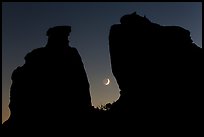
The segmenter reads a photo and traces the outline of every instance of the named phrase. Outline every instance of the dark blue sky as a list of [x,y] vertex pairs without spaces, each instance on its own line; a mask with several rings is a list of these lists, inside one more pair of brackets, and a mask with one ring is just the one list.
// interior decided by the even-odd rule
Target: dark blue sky
[[[70,2],[40,2],[36,3],[32,2],[19,2],[15,3],[11,2],[3,2],[2,7],[2,85],[2,120],[5,121],[9,115],[8,102],[9,104],[9,95],[11,83],[11,75],[14,69],[18,66],[23,65],[24,61],[24,56],[35,48],[44,47],[47,41],[46,32],[48,28],[57,25],[72,25],[72,31],[70,35],[70,46],[77,48],[82,58],[89,80],[92,99],[92,104],[96,106],[117,100],[119,96],[119,89],[111,71],[109,51],[108,46],[108,38],[110,26],[119,22],[121,16],[131,13],[135,11],[140,15],[145,16],[150,20],[161,25],[175,25],[180,26],[190,31],[192,39],[198,46],[202,47],[202,2],[189,2],[191,3],[177,2],[173,3],[169,2],[160,3],[156,2],[147,2],[143,3],[139,2],[83,2],[76,2],[78,3]],[[104,78],[110,78],[110,85],[106,86],[103,83]]]

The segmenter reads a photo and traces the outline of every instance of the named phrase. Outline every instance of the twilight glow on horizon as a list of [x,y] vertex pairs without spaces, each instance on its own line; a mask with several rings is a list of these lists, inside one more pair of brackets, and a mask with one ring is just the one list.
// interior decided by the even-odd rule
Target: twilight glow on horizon
[[24,58],[26,54],[34,49],[41,47],[44,47],[47,41],[46,31],[51,27],[61,25],[70,25],[72,28],[69,38],[71,47],[75,47],[78,51],[82,59],[88,78],[90,86],[90,90],[92,101],[92,105],[96,107],[102,105],[116,101],[119,97],[119,89],[116,81],[112,73],[110,61],[108,36],[111,25],[119,23],[120,19],[123,15],[132,13],[136,11],[139,15],[143,16],[145,15],[150,21],[166,26],[180,26],[190,31],[192,40],[200,47],[202,47],[202,2],[122,2],[2,2],[2,122],[8,119],[10,112],[8,107],[11,82],[11,74],[18,66],[22,66],[24,63]]

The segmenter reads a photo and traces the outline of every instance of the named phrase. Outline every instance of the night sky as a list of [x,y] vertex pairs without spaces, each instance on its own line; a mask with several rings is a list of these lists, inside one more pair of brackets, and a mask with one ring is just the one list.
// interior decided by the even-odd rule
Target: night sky
[[[119,89],[115,79],[111,71],[108,38],[109,32],[111,25],[119,23],[120,17],[126,14],[133,13],[135,10],[139,15],[146,16],[151,21],[163,25],[175,25],[180,26],[190,31],[192,39],[199,47],[202,47],[202,2],[189,2],[191,3],[183,2],[179,3],[179,2],[172,3],[168,2],[161,3],[155,2],[152,3],[148,2],[143,3],[139,2],[94,2],[75,2],[57,2],[53,3],[49,2],[27,2],[29,3],[21,2],[3,2],[2,5],[2,122],[8,118],[10,113],[8,107],[11,82],[11,75],[14,69],[18,66],[22,66],[24,63],[24,58],[26,54],[34,49],[45,46],[47,41],[46,32],[48,28],[58,25],[68,25],[72,26],[72,31],[70,34],[70,46],[76,48],[81,56],[88,78],[90,85],[90,89],[92,100],[92,104],[96,107],[110,102],[111,103],[119,98]],[[105,78],[110,78],[110,84],[105,86],[103,82]]]

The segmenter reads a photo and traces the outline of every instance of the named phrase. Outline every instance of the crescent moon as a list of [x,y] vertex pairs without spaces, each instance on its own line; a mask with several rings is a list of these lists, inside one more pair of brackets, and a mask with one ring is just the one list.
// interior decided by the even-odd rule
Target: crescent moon
[[110,81],[108,78],[107,81],[105,84],[105,85],[109,85]]

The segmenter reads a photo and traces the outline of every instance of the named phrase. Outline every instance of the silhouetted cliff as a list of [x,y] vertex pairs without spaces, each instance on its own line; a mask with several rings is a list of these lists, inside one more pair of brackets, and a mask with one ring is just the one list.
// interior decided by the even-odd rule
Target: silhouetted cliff
[[131,14],[125,15],[120,19],[121,24],[116,24],[111,26],[109,37],[109,45],[111,61],[112,71],[116,79],[120,89],[120,98],[111,106],[111,112],[117,112],[125,114],[136,114],[143,116],[158,118],[166,118],[170,116],[170,119],[176,118],[177,119],[183,119],[191,117],[191,115],[200,114],[202,86],[201,88],[203,76],[202,70],[203,58],[202,54],[203,50],[196,45],[191,39],[189,31],[178,26],[162,26],[152,22],[145,17],[141,17],[135,13]]
[[11,113],[9,120],[4,123],[4,126],[10,128],[20,128],[24,129],[27,127],[34,127],[34,125],[39,129],[45,127],[49,129],[51,127],[56,128],[64,123],[68,124],[77,118],[82,117],[91,110],[91,98],[89,90],[89,84],[85,70],[80,56],[78,52],[75,48],[69,46],[69,42],[68,37],[71,30],[71,26],[57,26],[52,28],[47,31],[48,41],[46,46],[41,48],[36,49],[29,53],[25,57],[25,64],[22,66],[15,69],[12,75],[12,85],[10,91],[10,102],[9,106]]

